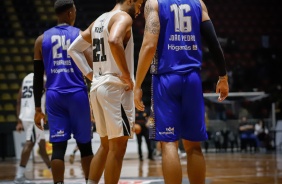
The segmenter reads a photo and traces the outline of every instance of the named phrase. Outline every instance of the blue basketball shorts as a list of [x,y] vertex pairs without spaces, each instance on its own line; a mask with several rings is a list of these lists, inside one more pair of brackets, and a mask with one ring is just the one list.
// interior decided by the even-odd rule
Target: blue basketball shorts
[[205,118],[204,101],[202,89],[202,84],[200,75],[198,71],[193,71],[186,74],[171,74],[153,75],[152,80],[152,99],[151,116],[152,122],[150,126],[150,138],[155,140],[167,142],[173,142],[181,139],[179,138],[191,141],[203,141],[207,139],[207,136],[205,124]]
[[90,108],[88,95],[86,90],[81,90],[76,92],[64,93],[60,93],[56,91],[52,90],[47,90],[46,95],[46,108],[47,114],[50,133],[50,142],[60,142],[68,140],[71,138],[71,134],[73,134],[73,138],[80,143],[85,143],[89,142],[92,138],[92,131],[91,127],[92,125],[90,115]]

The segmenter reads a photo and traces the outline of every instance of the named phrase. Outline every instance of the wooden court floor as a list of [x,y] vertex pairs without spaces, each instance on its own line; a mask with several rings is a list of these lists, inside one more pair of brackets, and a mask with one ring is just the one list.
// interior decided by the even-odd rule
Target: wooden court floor
[[[206,179],[206,184],[282,184],[282,152],[275,151],[277,152],[265,153],[205,153],[205,157],[207,166]],[[124,160],[121,176],[120,184],[131,184],[154,183],[163,183],[161,164],[161,159],[159,156],[155,161],[145,160],[141,163],[137,158],[128,158]],[[27,166],[26,177],[36,182],[34,183],[52,183],[52,177],[50,172],[43,163],[33,163],[31,160]],[[10,184],[14,178],[18,162],[19,161],[11,158],[9,158],[4,161],[0,161],[0,183]],[[69,164],[67,156],[66,158],[65,183],[70,183],[77,184],[84,183],[82,171],[81,170],[79,161],[75,161],[74,164]],[[186,169],[186,158],[181,158],[181,160],[183,171],[183,183],[188,184]],[[103,179],[101,179],[101,183],[103,183]]]

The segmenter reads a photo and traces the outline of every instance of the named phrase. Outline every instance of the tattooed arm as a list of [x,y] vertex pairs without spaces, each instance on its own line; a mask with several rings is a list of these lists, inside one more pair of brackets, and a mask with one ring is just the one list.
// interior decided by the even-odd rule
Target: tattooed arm
[[144,79],[152,61],[155,54],[159,36],[160,29],[160,25],[158,11],[158,4],[157,0],[147,0],[145,6],[144,10],[145,20],[145,26],[143,42],[141,48],[139,55],[138,64],[136,75],[136,82],[134,90],[134,97],[135,105],[138,110],[144,111],[145,108],[141,100],[142,98],[142,94],[141,85]]

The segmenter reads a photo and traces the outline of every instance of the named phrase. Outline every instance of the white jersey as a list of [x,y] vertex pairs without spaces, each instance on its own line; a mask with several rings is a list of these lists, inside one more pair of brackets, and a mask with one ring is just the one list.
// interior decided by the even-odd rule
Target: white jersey
[[[116,76],[121,75],[121,72],[118,67],[111,52],[111,50],[108,41],[109,33],[108,26],[109,22],[113,16],[117,13],[121,12],[121,10],[117,10],[105,13],[98,17],[93,26],[91,31],[93,48],[93,55],[94,59],[93,64],[93,78],[90,92],[94,90],[101,85],[108,82],[111,83],[115,83],[123,85],[125,84]],[[125,50],[125,54],[127,65],[132,79],[134,82],[134,47],[132,31],[131,29],[131,36],[126,46]]]
[[[22,92],[21,99],[21,105],[20,110],[19,119],[24,122],[25,121],[34,122],[35,108],[34,96],[33,89],[33,78],[34,74],[33,73],[29,73],[23,80],[22,85],[22,89],[21,94]],[[45,93],[44,93],[41,99],[42,109],[43,112],[45,112]]]

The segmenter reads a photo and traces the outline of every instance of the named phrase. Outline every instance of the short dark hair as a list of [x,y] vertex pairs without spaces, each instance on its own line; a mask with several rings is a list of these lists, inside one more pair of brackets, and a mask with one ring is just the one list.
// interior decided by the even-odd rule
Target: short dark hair
[[[118,4],[122,4],[125,0],[116,0],[117,5]],[[133,0],[135,2],[138,0]]]
[[71,8],[72,6],[73,8],[74,2],[73,0],[56,0],[54,4],[55,13],[58,14],[62,13]]

